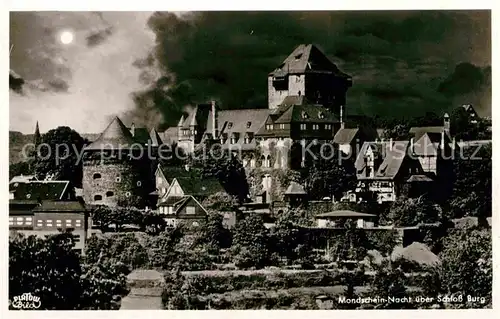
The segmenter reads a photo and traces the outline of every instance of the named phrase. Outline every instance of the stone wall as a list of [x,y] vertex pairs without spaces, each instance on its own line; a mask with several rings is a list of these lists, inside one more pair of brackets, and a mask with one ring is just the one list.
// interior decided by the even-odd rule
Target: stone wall
[[[103,163],[90,161],[84,162],[83,173],[83,195],[84,201],[88,204],[101,204],[111,206],[125,206],[121,203],[130,203],[139,202],[147,195],[145,191],[150,183],[148,174],[142,174],[138,167],[139,164],[132,161],[123,160],[114,162]],[[101,196],[101,200],[97,200],[96,196]]]

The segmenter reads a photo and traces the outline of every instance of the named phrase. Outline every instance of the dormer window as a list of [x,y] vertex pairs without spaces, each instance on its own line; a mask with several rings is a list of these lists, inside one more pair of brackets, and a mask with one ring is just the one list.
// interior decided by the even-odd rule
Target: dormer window
[[251,122],[250,121],[246,123],[246,127],[249,128],[251,127]]
[[313,130],[319,130],[319,125],[317,124],[313,124]]
[[304,110],[301,114],[303,119],[307,119],[308,117],[308,115]]
[[273,124],[267,124],[266,127],[267,130],[273,130]]
[[285,128],[285,124],[279,124],[279,129],[284,130]]
[[228,129],[231,129],[233,125],[233,123],[232,122],[228,122],[228,127],[227,125]]
[[321,111],[318,113],[318,117],[321,119],[324,119],[325,117],[324,113]]

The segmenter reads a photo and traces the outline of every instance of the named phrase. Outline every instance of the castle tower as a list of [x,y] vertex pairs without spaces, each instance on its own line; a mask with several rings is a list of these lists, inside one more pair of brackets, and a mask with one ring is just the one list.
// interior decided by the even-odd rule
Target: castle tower
[[151,189],[148,154],[147,150],[137,143],[132,135],[119,118],[115,117],[95,142],[85,147],[83,161],[83,198],[87,204],[114,206],[131,206],[142,207]]
[[268,79],[268,107],[275,110],[283,101],[288,96],[304,96],[310,101],[332,108],[335,113],[339,113],[340,104],[345,106],[346,94],[349,87],[352,86],[352,78],[338,69],[319,48],[311,44],[301,44],[287,57],[279,67],[269,74]]

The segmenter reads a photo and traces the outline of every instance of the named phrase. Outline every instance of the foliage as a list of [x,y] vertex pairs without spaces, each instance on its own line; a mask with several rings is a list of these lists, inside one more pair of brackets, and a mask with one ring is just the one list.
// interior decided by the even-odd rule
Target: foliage
[[[376,273],[370,284],[369,296],[373,298],[378,297],[387,299],[387,297],[402,298],[408,297],[405,285],[405,275],[398,261],[390,261],[389,259],[385,259],[379,264],[375,264],[371,265],[375,268]],[[401,303],[392,303],[388,301],[384,303],[378,303],[375,305],[375,309],[401,309],[414,307],[412,303],[405,302]]]
[[246,178],[245,171],[241,161],[237,156],[215,145],[209,147],[205,145],[196,151],[190,159],[190,164],[196,168],[201,169],[201,173],[202,177],[210,177],[217,178],[228,194],[232,195],[237,197],[239,201],[243,201],[247,198],[248,192],[248,184]]
[[211,250],[218,252],[222,248],[229,248],[231,245],[231,232],[223,227],[223,216],[217,213],[209,213],[207,222],[201,227],[201,230],[197,239],[197,244],[206,244],[209,248]]
[[490,217],[492,213],[492,144],[480,146],[477,150],[474,146],[464,150],[460,157],[454,160],[454,169],[455,179],[452,196],[450,200],[450,218],[458,218],[466,216],[483,217]]
[[88,309],[116,309],[119,304],[120,298],[127,293],[125,276],[130,270],[121,263],[111,262],[94,262],[81,266],[80,256],[73,250],[74,244],[74,237],[69,233],[60,233],[60,234],[48,236],[44,239],[33,236],[25,237],[20,235],[10,239],[9,246],[9,299],[30,291],[34,296],[40,297],[41,305],[40,309],[65,310]]
[[164,231],[158,235],[149,237],[147,243],[145,244],[148,248],[148,256],[149,262],[151,267],[160,267],[164,269],[173,269],[180,253],[176,249],[176,245],[180,243],[184,235],[183,227],[178,227],[173,229]]
[[392,139],[398,141],[403,140],[407,140],[410,138],[409,131],[410,127],[406,124],[398,124],[394,126],[395,127],[385,129],[382,137],[385,139]]
[[417,198],[400,198],[392,204],[386,216],[381,216],[381,224],[391,224],[397,226],[415,226],[422,223],[433,223],[441,220],[441,209],[424,197]]
[[393,230],[387,229],[388,230],[371,231],[367,234],[372,248],[380,252],[382,255],[387,256],[391,254],[398,241],[398,232]]
[[219,192],[210,195],[202,201],[202,205],[205,209],[210,210],[214,210],[219,212],[232,211],[238,203],[236,197],[232,196],[225,192]]
[[85,253],[85,259],[87,263],[92,264],[100,263],[105,261],[110,260],[122,263],[132,269],[141,268],[147,266],[148,262],[148,255],[147,251],[140,243],[133,233],[126,234],[118,234],[110,236],[104,236],[100,237],[96,236],[92,236],[87,242]]
[[23,175],[32,175],[34,172],[34,162],[32,159],[28,159],[28,160],[10,164],[9,167],[9,179],[11,179],[16,176]]
[[59,180],[70,180],[74,186],[80,187],[82,182],[82,164],[81,151],[87,141],[80,136],[77,132],[66,126],[61,126],[42,135],[41,145],[37,151],[35,168],[38,179],[43,179],[48,176],[53,176]]
[[321,199],[325,197],[330,197],[341,198],[344,192],[353,188],[356,182],[356,177],[354,165],[354,161],[352,158],[346,159],[341,156],[340,151],[336,150],[331,154],[324,154],[325,156],[318,157],[307,170],[305,179],[306,189],[307,193],[314,199]]
[[248,268],[252,267],[261,268],[268,264],[270,255],[269,246],[269,236],[268,231],[265,227],[261,216],[256,214],[250,214],[236,225],[234,233],[232,250],[236,266],[240,268]]
[[122,229],[124,225],[137,225],[140,229],[152,234],[157,234],[165,230],[166,224],[162,216],[152,211],[144,211],[131,207],[110,207],[102,205],[94,209],[92,218],[94,223],[100,226],[103,232],[111,228],[113,224],[114,231],[118,232]]
[[456,139],[458,141],[465,140],[463,141],[478,140],[491,139],[491,132],[488,132],[489,123],[484,120],[480,118],[476,118],[477,123],[472,123],[469,113],[462,107],[457,107],[451,112],[450,119],[450,132]]
[[468,307],[485,307],[492,302],[492,238],[490,229],[472,228],[455,230],[445,239],[443,251],[439,254],[442,264],[440,275],[443,287],[448,294],[466,296],[468,295],[486,298],[486,304],[473,303],[465,305]]
[[367,251],[371,249],[371,244],[364,229],[357,228],[355,223],[351,221],[346,221],[344,225],[344,229],[335,235],[329,253],[337,259],[342,261],[347,260],[362,260],[366,255]]

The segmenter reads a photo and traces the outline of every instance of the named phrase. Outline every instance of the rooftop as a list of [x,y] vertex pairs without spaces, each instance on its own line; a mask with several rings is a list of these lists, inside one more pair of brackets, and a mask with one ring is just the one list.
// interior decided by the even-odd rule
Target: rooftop
[[85,147],[85,150],[92,150],[113,149],[117,150],[119,149],[128,148],[133,145],[136,141],[132,135],[129,130],[118,117],[115,117],[98,138],[93,142],[89,145]]
[[356,218],[371,217],[375,217],[378,215],[363,213],[357,212],[349,210],[338,210],[336,211],[319,214],[314,217],[319,218]]
[[69,187],[69,181],[31,181],[22,183],[18,182],[14,182],[9,184],[9,191],[14,194],[14,200],[55,200],[64,199],[64,197],[68,196]]

